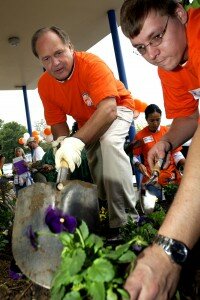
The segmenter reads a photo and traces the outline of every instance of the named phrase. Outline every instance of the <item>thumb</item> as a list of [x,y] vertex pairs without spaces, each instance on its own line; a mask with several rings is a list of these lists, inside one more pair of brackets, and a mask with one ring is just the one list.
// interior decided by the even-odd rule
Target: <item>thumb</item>
[[61,168],[61,159],[62,161],[60,150],[59,148],[56,152],[55,157],[55,166],[57,170],[60,168]]

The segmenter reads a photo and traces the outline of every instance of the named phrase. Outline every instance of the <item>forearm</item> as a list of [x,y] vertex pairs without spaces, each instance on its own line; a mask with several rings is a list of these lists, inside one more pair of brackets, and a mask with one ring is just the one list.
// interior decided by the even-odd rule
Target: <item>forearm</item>
[[74,137],[76,137],[80,139],[86,144],[88,144],[97,141],[107,130],[113,122],[117,117],[117,109],[116,102],[114,98],[112,98],[101,101],[97,108],[97,109],[90,118],[74,135]]
[[52,134],[54,138],[55,141],[58,137],[63,136],[69,136],[69,128],[66,122],[65,123],[61,123],[52,125],[51,128]]
[[198,124],[198,118],[199,116],[198,109],[195,113],[190,116],[182,118],[178,118],[174,119],[171,125],[169,130],[161,139],[161,141],[168,141],[173,145],[173,149],[174,149],[181,145],[190,139],[194,134],[197,128]]
[[158,233],[177,239],[185,243],[188,247],[192,248],[198,239],[200,235],[200,203],[199,199],[200,191],[200,162],[199,158],[200,140],[200,127],[198,127],[189,150],[185,166],[184,174],[179,189],[172,205]]

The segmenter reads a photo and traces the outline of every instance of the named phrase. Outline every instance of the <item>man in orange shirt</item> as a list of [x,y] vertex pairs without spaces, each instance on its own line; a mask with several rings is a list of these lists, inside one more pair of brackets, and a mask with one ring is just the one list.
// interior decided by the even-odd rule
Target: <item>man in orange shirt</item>
[[176,289],[182,265],[187,260],[190,250],[198,240],[200,235],[199,221],[200,217],[199,185],[200,179],[200,161],[199,157],[200,141],[200,128],[198,124],[198,100],[200,96],[200,25],[200,9],[191,9],[187,12],[179,2],[175,0],[125,0],[121,9],[121,21],[122,31],[130,40],[136,52],[141,55],[150,63],[157,66],[162,85],[167,117],[174,118],[170,129],[149,152],[149,162],[151,169],[156,160],[160,159],[169,158],[169,151],[184,143],[194,135],[187,157],[182,180],[177,194],[152,246],[146,248],[137,261],[136,267],[127,280],[126,287],[130,294],[131,300],[142,299],[171,299]]
[[[51,126],[52,133],[55,139],[63,136],[65,137],[61,143],[61,147],[57,150],[55,158],[57,168],[59,168],[62,160],[66,161],[72,173],[76,165],[80,166],[81,160],[81,152],[84,147],[86,148],[90,170],[94,181],[97,185],[99,198],[108,202],[109,222],[114,238],[118,236],[119,228],[127,222],[127,213],[131,213],[134,218],[137,214],[135,208],[136,200],[132,182],[132,171],[129,158],[124,151],[124,142],[133,119],[134,101],[129,92],[120,81],[115,79],[112,72],[104,62],[98,57],[90,53],[74,51],[73,47],[66,33],[59,28],[52,26],[53,27],[40,29],[32,36],[32,49],[35,56],[39,59],[46,70],[39,80],[38,89],[40,96],[44,106],[44,111],[47,124]],[[78,131],[71,137],[69,137],[69,129],[66,123],[66,115],[72,116],[78,123]]]

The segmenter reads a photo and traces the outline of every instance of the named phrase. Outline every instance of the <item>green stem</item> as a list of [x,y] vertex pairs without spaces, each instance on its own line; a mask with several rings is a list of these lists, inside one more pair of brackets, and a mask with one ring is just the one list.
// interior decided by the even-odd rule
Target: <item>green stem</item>
[[78,234],[83,248],[85,248],[85,244],[80,231],[77,227],[76,230],[76,231]]

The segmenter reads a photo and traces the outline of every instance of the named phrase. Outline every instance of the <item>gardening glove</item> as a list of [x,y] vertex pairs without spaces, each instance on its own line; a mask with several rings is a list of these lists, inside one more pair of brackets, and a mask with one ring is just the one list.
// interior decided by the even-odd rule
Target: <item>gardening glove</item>
[[60,146],[61,145],[61,141],[62,141],[66,138],[68,137],[66,136],[61,136],[56,139],[58,140],[52,141],[51,145],[52,143],[53,153],[55,157],[56,152]]
[[61,144],[60,148],[56,151],[55,157],[55,161],[56,169],[60,169],[62,166],[62,160],[64,160],[67,164],[71,172],[73,172],[75,169],[76,164],[79,167],[81,163],[81,152],[83,149],[85,145],[80,139],[73,137],[67,137],[59,144]]

